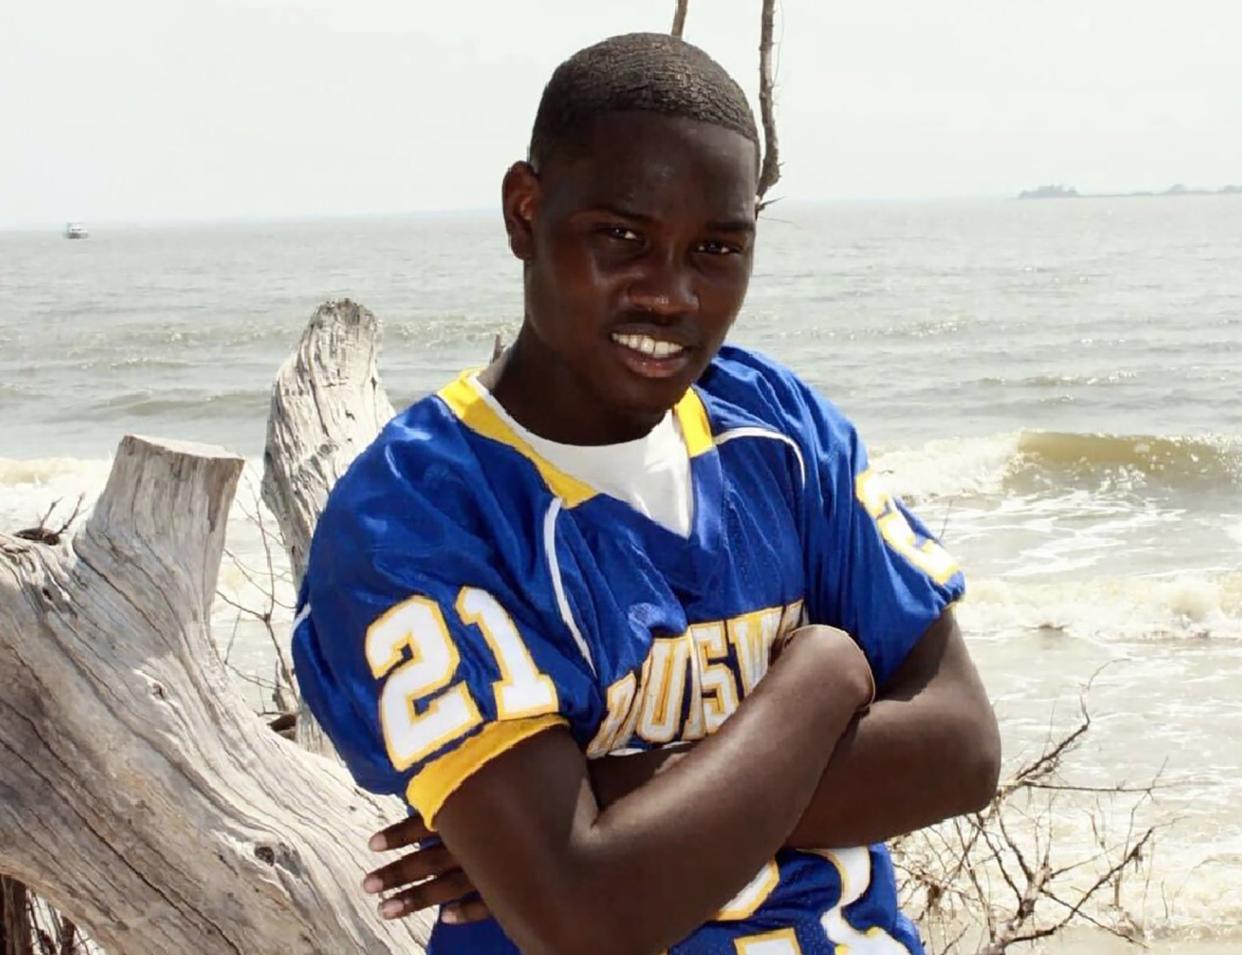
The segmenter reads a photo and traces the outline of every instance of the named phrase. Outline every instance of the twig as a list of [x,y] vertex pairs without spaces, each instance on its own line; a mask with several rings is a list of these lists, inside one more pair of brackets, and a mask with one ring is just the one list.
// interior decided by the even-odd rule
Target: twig
[[62,499],[57,498],[49,505],[48,509],[41,518],[38,519],[37,527],[47,528],[47,522],[51,515]]
[[1154,785],[1140,785],[1130,786],[1123,783],[1109,786],[1072,785],[1068,784],[1051,784],[1032,781],[1028,781],[1023,784],[1025,788],[1054,792],[1071,792],[1105,794],[1129,794],[1140,795],[1159,790],[1164,790],[1175,788],[1174,784]]
[[85,497],[85,494],[80,494],[70,515],[54,533],[58,537],[64,534],[80,515]]
[[689,0],[676,0],[676,6],[673,24],[670,32],[673,37],[682,38],[683,36],[688,7]]
[[[1143,938],[1141,914],[1149,896],[1155,835],[1172,822],[1140,827],[1139,809],[1151,803],[1161,785],[1162,769],[1145,787],[1119,782],[1111,786],[1083,785],[1060,778],[1060,772],[1093,726],[1086,695],[1100,671],[1095,672],[1082,690],[1079,721],[1061,733],[1050,733],[1041,751],[1017,767],[986,809],[893,841],[894,865],[900,875],[901,903],[917,919],[936,955],[1001,955],[1023,943],[1050,938],[1073,924],[1091,927],[1132,943]],[[1058,844],[1053,822],[1064,813],[1056,803],[1085,793],[1095,800],[1085,808],[1092,843],[1084,853],[1067,852]],[[1130,801],[1127,832],[1121,840],[1111,837],[1107,823],[1117,799]],[[1141,872],[1142,894],[1133,913],[1125,907],[1122,891],[1132,871]]]
[[85,494],[79,496],[71,515],[54,531],[47,523],[61,501],[60,497],[52,502],[35,527],[20,530],[15,533],[16,537],[49,545],[58,545],[62,536],[80,515]]
[[293,609],[276,597],[277,583],[288,578],[275,571],[271,534],[267,526],[257,492],[252,488],[253,510],[248,509],[239,497],[236,504],[246,518],[258,531],[264,555],[265,570],[257,570],[251,567],[230,550],[225,549],[225,554],[242,574],[247,583],[266,598],[266,608],[259,610],[245,605],[231,597],[221,589],[217,589],[217,598],[239,612],[223,660],[228,665],[241,614],[252,617],[261,623],[272,645],[275,657],[277,672],[272,688],[275,705],[282,710],[296,708],[297,693],[290,664],[273,625],[277,607],[287,610]]
[[947,503],[942,526],[938,538],[943,543],[949,520],[956,497],[951,497]]
[[[779,144],[774,114],[773,90],[774,82],[772,60],[775,0],[763,0],[761,24],[760,57],[760,108],[764,139],[764,152],[757,192],[761,201],[766,193],[780,178]],[[760,201],[760,212],[770,203]]]
[[998,795],[1002,799],[1009,793],[1022,786],[1040,781],[1055,772],[1059,767],[1063,758],[1075,748],[1091,727],[1091,718],[1086,703],[1086,697],[1098,675],[1111,664],[1106,663],[1095,671],[1081,690],[1079,700],[1081,719],[1079,725],[1075,729],[1045,750],[1041,756],[1032,763],[1020,769],[1011,780],[1002,787]]
[[[1123,858],[1106,872],[1100,875],[1092,885],[1081,893],[1080,898],[1058,922],[1042,928],[1013,936],[1007,944],[1014,944],[1049,937],[1062,929],[1078,916],[1086,903],[1101,888],[1112,883],[1132,862],[1140,858],[1144,849],[1153,837],[1155,832],[1153,828],[1147,830],[1139,840],[1126,853]],[[1096,923],[1112,934],[1131,942],[1136,940],[1118,932],[1112,927]],[[987,949],[982,955],[991,955],[991,949]],[[1003,948],[996,951],[1004,952]],[[1063,905],[1067,904],[1057,899]]]

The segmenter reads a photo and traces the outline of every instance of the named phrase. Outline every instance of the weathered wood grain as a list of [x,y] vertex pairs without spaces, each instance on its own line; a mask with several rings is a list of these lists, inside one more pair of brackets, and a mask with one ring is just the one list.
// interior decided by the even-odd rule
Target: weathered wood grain
[[[380,323],[370,311],[349,300],[327,301],[315,311],[293,354],[279,369],[273,388],[264,457],[263,500],[276,519],[286,548],[296,587],[301,582],[314,527],[334,483],[395,413],[380,382],[377,366],[380,335]],[[307,708],[300,704],[294,738],[303,748],[334,758],[334,750]]]
[[[106,489],[81,532],[54,546],[0,534],[0,867],[54,902],[114,955],[250,955],[330,955],[421,952],[428,921],[383,924],[358,886],[362,871],[374,862],[363,847],[368,833],[400,816],[401,804],[360,794],[343,769],[272,734],[233,689],[212,646],[208,626],[226,520],[243,459],[213,447],[127,436],[120,445]],[[350,405],[368,389],[349,389],[343,375],[335,389],[317,392],[322,421],[379,420],[383,411],[377,380],[364,407]],[[301,459],[283,465],[283,499],[299,509],[312,499],[296,482],[329,481],[331,455],[348,453],[342,444],[319,460]],[[362,324],[322,322],[327,342],[350,338]]]

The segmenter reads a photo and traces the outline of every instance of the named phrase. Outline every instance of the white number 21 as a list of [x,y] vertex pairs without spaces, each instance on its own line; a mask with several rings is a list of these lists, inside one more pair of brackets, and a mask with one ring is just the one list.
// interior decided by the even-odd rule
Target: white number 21
[[[390,760],[399,772],[484,721],[466,681],[459,681],[430,702],[420,715],[413,703],[449,685],[461,660],[438,604],[425,596],[414,596],[391,608],[368,627],[365,643],[366,658],[376,680],[386,677],[380,699],[380,721]],[[557,693],[550,678],[539,672],[512,619],[492,595],[478,588],[462,587],[454,609],[464,624],[478,626],[495,658],[501,678],[493,683],[497,719],[514,719],[557,711]]]

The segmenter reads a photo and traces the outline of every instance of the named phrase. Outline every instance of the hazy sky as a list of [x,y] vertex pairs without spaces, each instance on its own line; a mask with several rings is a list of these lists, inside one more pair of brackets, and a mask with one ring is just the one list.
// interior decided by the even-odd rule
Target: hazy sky
[[[393,213],[493,206],[506,163],[522,155],[541,87],[554,66],[573,50],[612,33],[669,28],[671,0],[0,0],[0,227],[48,222]],[[1176,181],[1215,187],[1242,180],[1242,3],[1233,0],[782,0],[778,106],[785,175],[773,194],[796,198],[1003,195],[1043,182],[1066,182],[1086,190],[1163,188]],[[755,95],[759,0],[692,0],[686,36],[716,56]]]

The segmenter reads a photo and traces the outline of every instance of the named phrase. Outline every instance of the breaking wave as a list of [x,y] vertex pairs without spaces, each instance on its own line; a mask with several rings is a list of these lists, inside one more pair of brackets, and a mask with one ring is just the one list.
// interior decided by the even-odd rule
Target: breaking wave
[[1124,436],[1051,432],[1022,432],[1018,442],[1018,450],[1031,470],[1040,473],[1073,477],[1095,474],[1132,475],[1171,486],[1242,485],[1242,442],[1222,437],[1196,437]]
[[877,450],[876,465],[891,474],[895,489],[915,502],[965,494],[1030,493],[1042,491],[1073,490],[1167,491],[1242,490],[1242,441],[1224,436],[1165,436],[1025,431],[979,438],[937,439],[916,447]]
[[1032,581],[984,577],[970,579],[967,596],[958,611],[964,627],[972,633],[1001,633],[1019,630],[1043,630],[1091,640],[1114,641],[1151,641],[1197,639],[1242,640],[1242,572],[1177,572],[1158,576],[1107,576],[1045,581]]
[[139,391],[122,393],[101,401],[91,410],[74,409],[63,413],[64,420],[88,418],[99,420],[114,420],[118,415],[139,418],[163,416],[180,420],[192,420],[234,418],[261,420],[267,410],[271,394],[268,388],[253,388],[211,394],[185,389],[171,389],[163,391]]

